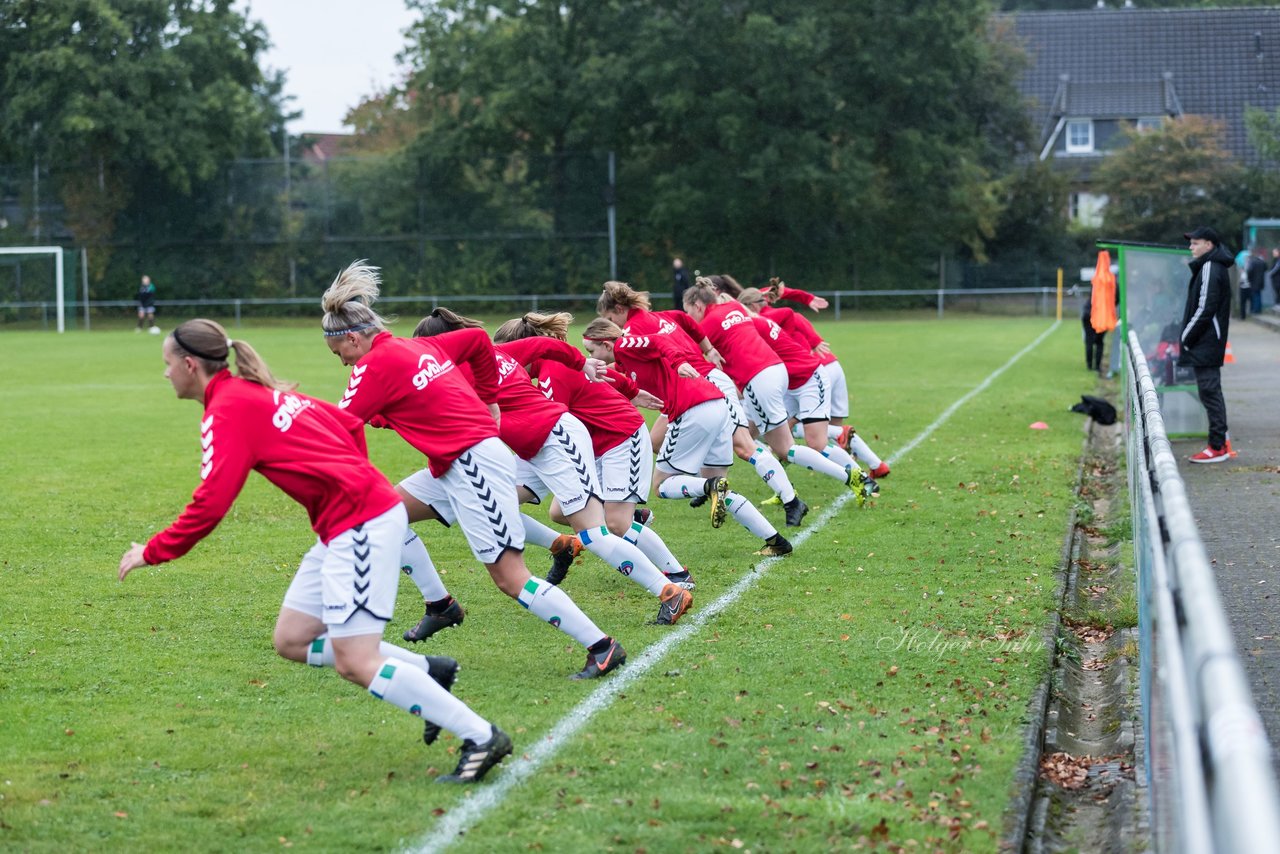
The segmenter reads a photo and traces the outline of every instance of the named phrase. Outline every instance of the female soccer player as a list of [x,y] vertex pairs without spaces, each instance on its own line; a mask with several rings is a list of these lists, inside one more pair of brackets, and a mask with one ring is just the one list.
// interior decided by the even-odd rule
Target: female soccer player
[[796,310],[776,305],[779,293],[784,289],[789,300],[799,293],[817,300],[822,299],[793,288],[788,288],[776,277],[767,288],[760,290],[765,300],[758,313],[777,323],[786,331],[805,342],[822,362],[823,375],[829,389],[831,418],[827,435],[867,467],[868,473],[872,478],[878,479],[889,476],[890,468],[846,421],[850,411],[847,379],[842,365],[826,342],[817,332],[810,321]]
[[[353,370],[340,406],[365,421],[388,426],[428,458],[428,467],[396,487],[409,512],[410,521],[426,518],[427,505],[447,506],[466,537],[474,556],[485,566],[498,588],[530,611],[588,648],[586,666],[572,678],[595,679],[622,665],[627,655],[621,645],[595,625],[564,591],[530,574],[523,559],[524,534],[517,507],[514,458],[498,438],[498,368],[492,344],[482,330],[466,329],[429,339],[397,338],[385,329],[385,321],[369,306],[379,297],[379,270],[358,260],[341,272],[322,297],[322,324],[328,348]],[[458,366],[470,365],[470,379]]]
[[780,556],[792,552],[792,546],[746,497],[731,491],[725,474],[732,460],[728,407],[720,390],[703,378],[683,376],[673,366],[677,353],[663,336],[624,336],[619,326],[604,318],[596,318],[584,331],[584,346],[595,357],[607,362],[617,361],[619,371],[631,375],[638,386],[663,401],[663,411],[671,422],[656,464],[655,482],[660,498],[685,499],[701,494],[711,501],[711,525],[718,528],[729,513],[750,532],[766,541],[757,555]]
[[[702,376],[721,390],[729,410],[733,452],[740,459],[747,462],[784,505],[788,527],[798,525],[808,507],[799,498],[784,468],[768,447],[756,439],[750,429],[750,422],[741,404],[738,387],[719,365],[723,365],[722,354],[717,351],[692,317],[684,311],[651,312],[648,292],[634,290],[624,282],[610,281],[605,283],[597,305],[598,314],[618,326],[628,336],[665,335],[679,351],[675,366],[689,376]],[[661,419],[654,427],[655,450],[661,447],[661,437],[665,432],[665,424]],[[706,496],[695,496],[690,505],[699,506]],[[687,363],[689,368],[681,368],[681,363]]]
[[597,475],[602,492],[607,527],[613,533],[636,545],[662,572],[667,580],[689,590],[695,589],[693,578],[651,527],[636,520],[636,504],[647,502],[653,475],[653,456],[647,445],[645,421],[632,403],[661,410],[662,401],[642,390],[623,375],[611,371],[610,382],[593,382],[584,377],[585,357],[565,341],[572,315],[565,313],[546,315],[531,312],[503,324],[493,335],[497,348],[524,364],[537,381],[537,387],[550,399],[562,404],[585,425],[591,437]]
[[709,280],[700,276],[694,286],[685,292],[685,307],[724,358],[726,371],[743,392],[745,408],[749,416],[758,426],[766,442],[777,456],[842,482],[854,489],[860,489],[860,484],[852,473],[812,448],[796,445],[789,429],[785,402],[788,380],[787,371],[781,358],[775,354],[761,337],[743,306],[734,299],[719,296]]
[[830,399],[821,366],[821,361],[804,343],[785,332],[777,323],[760,315],[758,309],[765,301],[759,290],[748,288],[743,290],[739,302],[750,315],[759,335],[783,361],[788,375],[788,388],[785,399],[788,416],[802,428],[802,435],[807,445],[844,468],[848,473],[851,485],[857,480],[860,501],[877,494],[879,489],[844,449],[831,442],[828,433],[830,414]]
[[[572,526],[582,546],[660,599],[656,623],[674,625],[692,604],[692,593],[669,580],[635,543],[613,533],[606,524],[605,510],[589,430],[562,404],[537,391],[520,361],[500,350],[496,350],[498,385],[496,400],[501,416],[498,435],[523,462],[518,467],[518,483],[527,489],[530,499],[537,501],[549,493],[555,496],[566,523]],[[435,311],[418,324],[414,337],[427,339],[461,329],[483,333],[478,322],[452,312]]]
[[[428,744],[442,726],[465,739],[457,769],[441,781],[475,782],[513,750],[509,737],[448,692],[458,667],[451,658],[420,656],[381,641],[394,607],[402,542],[407,528],[406,512],[396,492],[367,459],[362,421],[330,404],[298,393],[276,380],[251,346],[244,341],[232,341],[218,323],[198,318],[179,325],[163,342],[164,373],[179,398],[203,403],[201,481],[186,509],[173,524],[143,545],[137,543],[121,557],[118,573],[121,581],[134,569],[180,558],[220,523],[254,469],[306,508],[319,540],[305,556],[286,594],[275,629],[274,647],[283,658],[316,666],[333,666],[342,676],[377,697],[427,720]],[[238,376],[230,373],[227,360],[234,349]]]

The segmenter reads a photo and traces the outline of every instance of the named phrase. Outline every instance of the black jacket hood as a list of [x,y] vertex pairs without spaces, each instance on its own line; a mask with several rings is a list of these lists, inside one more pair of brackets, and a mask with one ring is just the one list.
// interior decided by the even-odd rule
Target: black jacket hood
[[1190,269],[1194,272],[1198,272],[1205,262],[1212,261],[1222,264],[1225,268],[1229,268],[1235,265],[1234,257],[1231,254],[1223,245],[1218,244],[1209,252],[1198,258],[1193,258],[1189,264]]

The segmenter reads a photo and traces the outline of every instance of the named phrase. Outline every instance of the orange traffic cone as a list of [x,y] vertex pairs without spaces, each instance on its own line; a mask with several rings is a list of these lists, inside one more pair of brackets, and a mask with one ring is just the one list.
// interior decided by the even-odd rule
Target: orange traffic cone
[[1226,343],[1224,364],[1232,364],[1236,361],[1232,351],[1231,345],[1228,339]]

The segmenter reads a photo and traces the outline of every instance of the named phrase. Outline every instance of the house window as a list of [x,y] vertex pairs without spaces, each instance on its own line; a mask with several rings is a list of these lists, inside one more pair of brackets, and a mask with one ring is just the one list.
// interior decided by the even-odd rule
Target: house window
[[1105,194],[1098,194],[1083,192],[1070,193],[1069,200],[1069,214],[1071,222],[1088,227],[1097,227],[1102,225],[1103,212],[1109,197]]
[[1094,148],[1093,121],[1090,119],[1068,121],[1066,127],[1066,153],[1081,153],[1092,152]]
[[1136,128],[1138,132],[1144,132],[1161,129],[1163,118],[1157,116],[1155,117],[1141,117],[1137,119]]

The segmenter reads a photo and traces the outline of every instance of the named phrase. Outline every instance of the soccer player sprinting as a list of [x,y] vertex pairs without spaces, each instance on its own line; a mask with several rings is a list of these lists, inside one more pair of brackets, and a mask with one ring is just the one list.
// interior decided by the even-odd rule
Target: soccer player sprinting
[[[876,480],[890,475],[890,467],[846,421],[850,413],[847,379],[842,365],[827,343],[817,332],[809,320],[794,309],[775,305],[780,293],[785,292],[785,299],[796,299],[817,309],[826,305],[825,300],[801,290],[786,286],[775,277],[767,288],[761,290],[764,300],[758,309],[761,315],[777,323],[786,331],[803,341],[822,362],[823,375],[829,391],[831,416],[828,436],[866,466],[869,475]],[[793,434],[798,438],[804,437],[802,425],[797,424]]]
[[[429,339],[396,337],[386,330],[384,320],[370,307],[379,294],[379,270],[358,260],[343,270],[322,297],[324,339],[332,352],[353,369],[340,406],[365,421],[388,426],[428,458],[428,468],[397,485],[412,522],[427,505],[447,506],[461,528],[476,559],[483,563],[498,588],[533,613],[588,648],[586,665],[572,678],[587,679],[604,675],[624,663],[627,654],[618,642],[600,630],[564,591],[529,573],[523,558],[524,535],[518,509],[513,456],[498,438],[498,365],[492,345],[482,329],[465,329]],[[469,364],[471,379],[458,366]]]
[[[723,368],[723,355],[715,349],[698,324],[689,314],[681,310],[650,312],[648,292],[635,291],[623,282],[606,282],[597,304],[598,313],[618,326],[628,336],[666,335],[679,353],[675,366],[688,376],[702,376],[722,391],[729,409],[733,452],[740,459],[752,466],[753,470],[787,508],[787,526],[798,525],[807,507],[799,498],[784,468],[768,447],[757,439],[750,429],[750,422],[742,406],[738,388]],[[659,437],[665,433],[665,420],[655,423],[654,436]],[[705,496],[695,496],[691,504],[699,507]],[[655,449],[661,447],[661,438],[655,438]],[[690,367],[681,368],[683,362]]]
[[781,326],[760,314],[755,306],[764,305],[764,299],[759,290],[747,287],[740,296],[739,303],[749,314],[762,340],[782,359],[787,372],[788,384],[785,401],[788,416],[803,427],[803,436],[807,446],[840,465],[847,471],[849,485],[858,487],[860,501],[877,494],[878,489],[873,479],[866,475],[846,450],[831,442],[828,434],[830,414],[830,399],[820,360],[804,343],[785,332]]
[[[417,655],[382,641],[385,626],[392,616],[398,583],[399,556],[407,525],[406,511],[387,479],[367,460],[363,422],[329,403],[305,396],[278,382],[250,345],[231,340],[219,323],[197,318],[175,328],[163,342],[164,372],[179,398],[203,403],[201,480],[190,503],[174,523],[142,545],[136,543],[119,560],[121,581],[134,569],[180,558],[219,524],[235,500],[252,470],[260,473],[306,509],[319,540],[304,557],[285,596],[274,632],[275,651],[288,660],[335,668],[342,677],[428,722],[424,737],[430,744],[441,726],[465,739],[456,771],[441,781],[475,782],[513,750],[509,737],[448,692],[459,668],[451,658]],[[234,350],[238,375],[232,375],[227,364]]]
[[680,375],[672,364],[677,353],[663,336],[624,336],[618,326],[605,318],[596,318],[584,331],[584,345],[595,358],[617,363],[618,370],[631,376],[638,386],[663,401],[663,411],[670,423],[656,462],[655,484],[660,498],[685,499],[704,494],[711,503],[711,525],[718,528],[729,514],[751,533],[764,540],[764,547],[755,554],[774,556],[790,554],[792,546],[747,498],[730,490],[725,474],[732,461],[730,418],[728,407],[720,390],[703,378]]
[[[585,425],[562,404],[537,391],[520,361],[500,349],[494,349],[499,384],[496,399],[501,415],[499,436],[519,458],[517,482],[535,502],[550,494],[554,496],[566,522],[573,528],[582,546],[660,599],[656,623],[675,624],[692,604],[692,593],[668,579],[634,542],[614,533],[608,528],[591,436]],[[429,340],[457,329],[483,332],[478,321],[437,310],[417,325],[414,337]]]
[[494,333],[495,346],[526,366],[543,395],[562,404],[585,425],[590,435],[604,505],[606,525],[612,533],[636,545],[660,570],[668,581],[691,591],[696,583],[687,569],[677,560],[658,533],[636,517],[636,504],[647,502],[653,475],[653,455],[650,449],[644,419],[631,403],[661,410],[662,401],[642,390],[628,378],[613,371],[609,382],[589,381],[582,371],[587,363],[581,352],[564,341],[573,316],[565,313],[550,315],[530,313],[505,323]]

